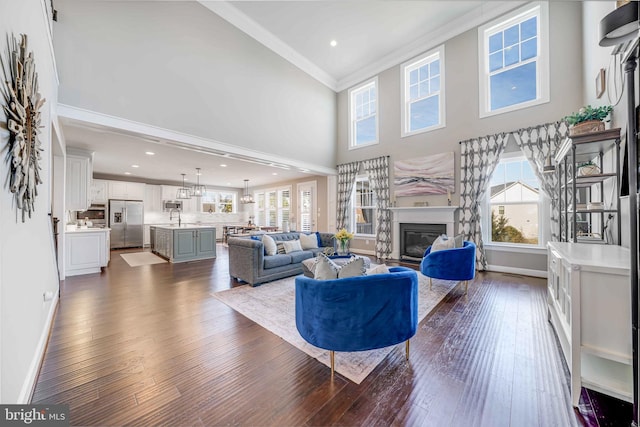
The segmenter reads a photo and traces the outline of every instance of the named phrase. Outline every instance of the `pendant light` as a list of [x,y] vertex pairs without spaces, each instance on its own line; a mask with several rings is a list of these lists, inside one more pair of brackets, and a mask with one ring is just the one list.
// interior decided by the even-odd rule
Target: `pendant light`
[[248,184],[249,180],[248,179],[244,179],[244,193],[242,197],[240,198],[240,202],[243,204],[248,204],[255,203],[253,196],[249,193]]
[[186,174],[182,173],[182,179],[183,183],[181,188],[178,188],[176,196],[177,199],[191,199],[191,190],[185,186],[185,178]]
[[196,168],[197,172],[196,174],[197,178],[197,184],[192,187],[192,196],[197,197],[201,197],[205,195],[206,189],[205,185],[200,185],[199,182],[199,176],[201,175],[200,168]]

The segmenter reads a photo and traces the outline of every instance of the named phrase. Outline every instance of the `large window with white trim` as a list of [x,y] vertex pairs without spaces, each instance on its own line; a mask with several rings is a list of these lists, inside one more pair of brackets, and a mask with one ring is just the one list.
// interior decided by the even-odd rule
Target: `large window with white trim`
[[376,230],[377,198],[370,182],[368,176],[358,176],[353,191],[351,205],[352,209],[350,230],[355,230],[355,235],[360,236],[375,236]]
[[441,128],[445,126],[444,89],[444,45],[414,60],[408,62],[402,65],[402,137]]
[[543,196],[538,180],[529,162],[521,151],[503,155],[492,176],[490,184],[486,197],[488,201],[487,206],[490,213],[484,239],[488,243],[533,246],[539,246],[543,244],[541,221],[541,216]]
[[538,2],[520,9],[480,27],[479,32],[480,118],[528,107],[549,101],[548,34],[548,6],[546,2]]
[[266,226],[281,227],[283,222],[290,220],[291,187],[288,186],[279,188],[264,190],[254,193],[256,203],[254,208],[255,224],[259,226]]
[[357,148],[378,143],[378,118],[377,114],[378,108],[378,100],[377,91],[378,81],[376,77],[355,88],[349,90],[349,120],[350,124],[349,139],[349,149]]
[[211,213],[231,213],[236,212],[237,198],[237,192],[231,192],[207,190],[201,198],[199,199],[201,203],[201,211]]

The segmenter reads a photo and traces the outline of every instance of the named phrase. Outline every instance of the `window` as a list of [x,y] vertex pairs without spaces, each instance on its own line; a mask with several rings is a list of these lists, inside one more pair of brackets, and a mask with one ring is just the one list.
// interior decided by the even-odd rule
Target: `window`
[[349,119],[350,123],[349,144],[349,148],[351,149],[378,143],[378,131],[377,112],[378,108],[377,95],[377,77],[356,88],[349,90]]
[[377,199],[367,176],[362,176],[357,178],[354,188],[351,205],[353,210],[351,217],[351,230],[355,230],[355,235],[366,236],[374,236],[376,232],[376,227]]
[[207,190],[201,199],[201,211],[203,212],[216,213],[214,212],[223,213],[231,213],[236,212],[235,205],[236,207],[236,200],[237,194],[233,192],[213,191]]
[[480,118],[528,107],[549,101],[548,38],[548,6],[546,2],[541,2],[517,11],[483,26],[479,27],[480,77]]
[[256,204],[254,209],[255,219],[255,224],[259,226],[267,226],[280,227],[284,221],[290,221],[290,201],[291,187],[282,187],[282,188],[266,190],[255,193]]
[[488,223],[490,231],[485,238],[489,243],[528,245],[538,246],[542,244],[542,233],[539,224],[542,196],[538,180],[528,161],[520,151],[511,155],[504,154],[491,178],[489,193],[489,210],[491,214]]
[[428,53],[420,58],[409,62],[402,66],[403,105],[402,110],[402,137],[443,127],[445,126],[444,107],[444,45],[437,49]]

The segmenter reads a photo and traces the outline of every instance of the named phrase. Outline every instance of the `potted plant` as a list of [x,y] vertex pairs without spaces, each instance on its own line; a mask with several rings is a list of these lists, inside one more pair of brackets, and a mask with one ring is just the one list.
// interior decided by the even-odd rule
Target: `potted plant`
[[337,255],[345,255],[349,254],[349,240],[353,238],[354,234],[349,232],[344,228],[340,229],[335,235],[336,245],[336,249]]
[[592,132],[602,131],[605,129],[604,125],[604,121],[609,115],[613,109],[613,107],[609,105],[597,107],[592,107],[590,104],[585,107],[581,107],[579,111],[565,117],[564,119],[571,126],[569,132],[571,136]]

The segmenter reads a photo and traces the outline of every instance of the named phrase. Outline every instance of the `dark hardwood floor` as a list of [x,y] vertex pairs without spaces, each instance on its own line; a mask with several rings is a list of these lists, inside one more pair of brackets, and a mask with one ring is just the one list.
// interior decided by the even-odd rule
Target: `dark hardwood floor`
[[404,346],[399,346],[358,386],[337,374],[332,382],[328,368],[212,297],[210,293],[242,285],[229,279],[226,248],[218,244],[218,259],[180,264],[159,264],[132,268],[118,255],[126,251],[113,251],[110,266],[100,274],[72,277],[63,282],[60,302],[33,397],[33,403],[69,403],[72,424],[89,426],[126,425],[210,426],[222,425],[505,426],[606,426],[629,425],[631,405],[584,390],[579,411],[571,407],[567,374],[545,311],[545,280],[497,273],[479,273],[465,296],[460,285],[420,324],[417,334],[411,341],[411,361],[404,362]]

